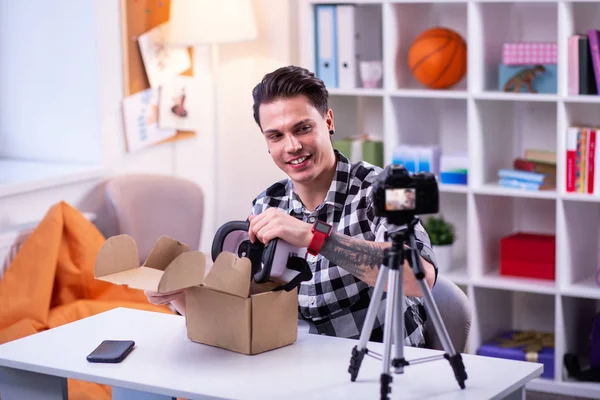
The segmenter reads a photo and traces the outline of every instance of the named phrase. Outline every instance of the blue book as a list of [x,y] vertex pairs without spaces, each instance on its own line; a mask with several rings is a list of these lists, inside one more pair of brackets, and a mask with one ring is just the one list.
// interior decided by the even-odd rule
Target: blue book
[[499,184],[504,187],[522,189],[535,191],[540,190],[540,184],[514,179],[510,179],[504,178],[499,180]]
[[546,175],[539,173],[529,171],[525,171],[512,169],[499,169],[498,174],[499,178],[509,179],[523,181],[536,183],[540,185],[545,181]]

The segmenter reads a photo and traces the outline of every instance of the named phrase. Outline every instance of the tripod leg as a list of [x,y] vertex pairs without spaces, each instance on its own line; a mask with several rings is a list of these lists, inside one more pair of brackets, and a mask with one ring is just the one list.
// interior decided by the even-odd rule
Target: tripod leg
[[388,399],[388,395],[391,391],[390,385],[392,381],[391,370],[391,358],[392,336],[394,328],[394,322],[397,317],[396,312],[396,306],[398,303],[398,285],[400,280],[398,267],[394,267],[390,273],[389,285],[387,293],[385,321],[383,342],[384,340],[383,365],[381,379],[381,399],[384,400]]
[[383,291],[388,275],[388,269],[386,266],[382,265],[380,269],[370,302],[362,329],[358,344],[353,349],[348,371],[351,375],[351,380],[353,383],[356,379],[363,359],[367,351],[366,346],[371,334],[376,317],[382,301]]
[[[407,363],[404,358],[404,333],[405,329],[404,320],[405,305],[403,291],[403,274],[399,272],[399,277],[396,283],[396,289],[394,290],[395,298],[395,302],[394,309],[395,313],[394,326],[394,344],[395,356],[392,362],[392,366],[396,374],[402,374],[404,371],[404,367]],[[403,266],[399,267],[403,269]]]

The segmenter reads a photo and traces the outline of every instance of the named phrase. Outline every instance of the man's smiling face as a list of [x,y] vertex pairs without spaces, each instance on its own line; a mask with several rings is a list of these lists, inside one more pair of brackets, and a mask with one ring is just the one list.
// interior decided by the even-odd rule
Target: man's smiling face
[[304,184],[312,181],[333,164],[335,156],[333,152],[329,131],[333,129],[333,113],[330,109],[324,116],[314,107],[305,96],[301,95],[289,98],[279,98],[272,102],[261,104],[259,110],[260,122],[269,152],[277,166],[289,176],[292,181]]

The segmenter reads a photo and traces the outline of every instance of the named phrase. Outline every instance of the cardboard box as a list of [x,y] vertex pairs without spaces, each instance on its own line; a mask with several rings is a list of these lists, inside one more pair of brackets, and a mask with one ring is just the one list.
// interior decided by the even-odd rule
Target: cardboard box
[[135,241],[129,235],[118,235],[110,238],[103,244],[97,256],[94,275],[97,279],[137,289],[165,293],[185,289],[187,335],[190,340],[245,354],[256,354],[288,345],[296,342],[298,325],[297,308],[297,289],[290,291],[272,291],[276,284],[251,284],[251,262],[247,257],[239,258],[231,252],[222,252],[215,261],[209,273],[205,275],[206,258],[203,252],[189,250],[187,245],[166,236],[160,238],[143,264],[139,267],[139,257]]

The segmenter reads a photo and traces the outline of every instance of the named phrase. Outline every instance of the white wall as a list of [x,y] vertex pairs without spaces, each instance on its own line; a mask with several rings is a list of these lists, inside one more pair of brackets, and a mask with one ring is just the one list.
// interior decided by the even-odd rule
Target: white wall
[[[204,188],[207,198],[207,211],[201,249],[209,251],[215,228],[229,220],[246,218],[253,198],[267,186],[283,176],[269,157],[262,136],[252,117],[252,102],[251,89],[265,73],[277,67],[295,62],[296,49],[295,38],[296,0],[255,0],[259,31],[259,39],[253,42],[221,46],[219,50],[218,102],[219,108],[218,128],[219,148],[218,154],[214,154],[215,124],[212,111],[211,82],[209,73],[210,59],[206,49],[196,49],[194,74],[202,81],[207,93],[203,122],[195,139],[162,145],[132,154],[126,153],[123,138],[120,106],[123,92],[121,45],[119,13],[120,0],[84,0],[88,2],[93,1],[95,20],[91,21],[96,31],[95,49],[98,62],[97,76],[99,131],[101,137],[102,163],[107,169],[109,175],[143,172],[157,173],[183,177],[193,180]],[[64,194],[64,200],[74,203],[84,196],[90,185],[86,183],[47,191],[31,193],[0,199],[0,228],[42,216],[46,209]],[[218,180],[214,179],[215,155]],[[58,1],[73,3],[68,0]]]
[[96,45],[100,41],[96,34],[94,20],[94,3],[90,0],[84,1],[60,0],[54,1],[32,0],[0,1],[0,156],[54,161],[59,160],[88,163],[99,163],[101,155],[99,150],[98,77],[99,68]]

